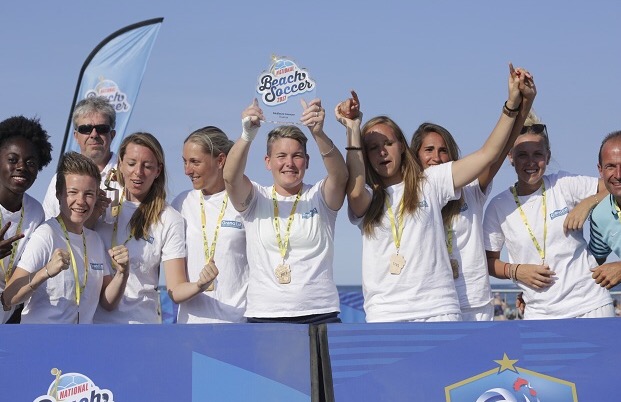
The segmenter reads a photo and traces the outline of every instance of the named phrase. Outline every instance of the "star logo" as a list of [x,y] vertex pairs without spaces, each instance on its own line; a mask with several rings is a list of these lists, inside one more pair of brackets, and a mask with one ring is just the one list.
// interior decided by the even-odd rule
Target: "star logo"
[[517,363],[518,359],[509,359],[506,353],[504,353],[503,356],[502,360],[493,360],[501,366],[498,369],[498,374],[506,370],[509,370],[514,372],[517,373],[517,371],[514,366]]

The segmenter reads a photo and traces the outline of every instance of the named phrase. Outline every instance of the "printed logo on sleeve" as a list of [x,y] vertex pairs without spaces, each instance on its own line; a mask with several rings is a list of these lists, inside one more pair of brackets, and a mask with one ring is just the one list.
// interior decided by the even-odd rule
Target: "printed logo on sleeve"
[[305,212],[302,214],[302,218],[305,219],[309,219],[313,217],[313,216],[318,214],[318,212],[317,208],[313,208],[313,209],[307,212]]
[[242,229],[243,227],[242,223],[238,221],[232,220],[222,220],[221,225],[221,227],[228,227],[238,229]]
[[570,208],[566,207],[565,208],[558,210],[553,211],[550,215],[551,220],[552,220],[558,217],[566,215],[569,213],[569,209]]
[[95,263],[91,262],[90,264],[90,268],[93,270],[103,270],[104,266],[104,264],[102,263]]

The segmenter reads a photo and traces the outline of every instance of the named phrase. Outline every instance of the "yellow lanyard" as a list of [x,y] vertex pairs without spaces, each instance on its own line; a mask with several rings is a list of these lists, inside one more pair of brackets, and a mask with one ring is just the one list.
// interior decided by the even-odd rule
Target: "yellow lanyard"
[[228,194],[225,194],[224,197],[219,215],[215,227],[213,240],[209,248],[208,237],[206,231],[206,216],[204,207],[204,203],[202,190],[199,190],[199,196],[201,212],[201,220],[203,240],[205,259],[205,263],[208,263],[215,254],[215,249],[217,241],[219,231],[222,220],[227,206],[228,200]]
[[284,264],[284,261],[288,246],[291,228],[296,208],[301,196],[303,185],[302,186],[297,194],[297,195],[288,218],[284,242],[281,240],[280,227],[280,223],[278,203],[275,187],[273,187],[272,196],[274,208],[274,218],[273,222],[280,253]]
[[[118,213],[115,218],[115,220],[113,224],[112,243],[112,248],[119,244],[117,244],[117,239],[118,223],[121,215],[124,199],[125,193],[125,189],[123,188],[118,207]],[[123,243],[123,245],[125,245],[130,241],[134,234],[130,231],[127,238]]]
[[59,215],[56,218],[60,225],[63,231],[65,237],[67,248],[70,254],[72,268],[74,275],[76,286],[76,295],[75,297],[77,306],[79,306],[81,297],[87,284],[89,271],[88,266],[88,260],[87,251],[86,240],[83,229],[82,234],[84,257],[84,268],[85,272],[84,277],[84,283],[80,284],[77,263],[71,246],[68,232],[65,224],[63,220]]
[[[19,240],[12,243],[12,247],[8,265],[8,268],[5,268],[4,259],[0,259],[0,266],[4,274],[5,280],[5,284],[7,283],[11,276],[14,269],[15,258],[19,243]],[[22,200],[21,216],[15,233],[16,235],[21,233],[24,215],[24,208]],[[0,212],[0,227],[2,227],[2,216]]]
[[388,197],[385,200],[385,202],[390,222],[394,242],[397,250],[397,254],[399,253],[400,245],[401,238],[404,230],[404,216],[403,212],[404,208],[403,196],[402,195],[399,205],[399,216],[398,229],[395,220],[395,216],[391,207]]
[[511,187],[511,191],[514,197],[515,202],[519,210],[522,219],[530,235],[531,239],[541,258],[543,263],[545,260],[546,241],[547,233],[547,219],[546,196],[546,192],[545,183],[542,178],[542,183],[541,187],[542,191],[542,207],[544,227],[543,228],[543,248],[541,247],[536,238],[531,227],[528,222],[525,214],[521,206],[517,193],[517,182],[515,186]]

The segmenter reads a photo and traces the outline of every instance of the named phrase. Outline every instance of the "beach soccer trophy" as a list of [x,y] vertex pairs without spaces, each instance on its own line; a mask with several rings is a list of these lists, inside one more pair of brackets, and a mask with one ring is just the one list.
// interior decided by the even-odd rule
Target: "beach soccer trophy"
[[300,124],[303,109],[301,100],[308,102],[315,98],[315,84],[307,70],[299,68],[295,62],[290,59],[273,55],[270,67],[259,76],[256,91],[259,95],[259,103],[263,111],[266,122],[277,124]]

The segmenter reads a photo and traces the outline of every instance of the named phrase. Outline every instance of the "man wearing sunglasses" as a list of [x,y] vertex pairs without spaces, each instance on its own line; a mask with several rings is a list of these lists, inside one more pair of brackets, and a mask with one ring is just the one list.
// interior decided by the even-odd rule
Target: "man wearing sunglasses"
[[[77,103],[72,116],[74,131],[73,135],[80,148],[80,153],[88,157],[97,165],[100,170],[102,178],[101,189],[91,217],[85,226],[91,227],[100,217],[107,221],[112,218],[109,207],[113,199],[118,200],[120,187],[115,181],[106,180],[110,171],[117,165],[117,156],[109,150],[115,134],[116,112],[105,97],[93,97],[84,99]],[[48,188],[43,204],[46,219],[57,216],[59,212],[59,203],[56,197],[56,176],[54,176]]]

